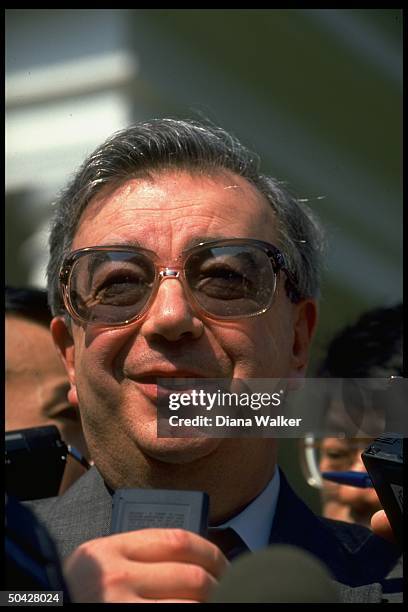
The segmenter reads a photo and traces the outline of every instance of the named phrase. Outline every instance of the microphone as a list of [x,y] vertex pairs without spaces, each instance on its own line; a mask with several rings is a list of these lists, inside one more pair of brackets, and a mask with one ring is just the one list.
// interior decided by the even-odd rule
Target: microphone
[[85,468],[89,470],[91,466],[75,447],[68,445],[62,440],[58,428],[53,425],[48,425],[5,432],[5,458],[6,490],[9,495],[20,501],[26,501],[57,496],[65,470],[68,453]]
[[274,545],[266,549],[254,553],[242,555],[239,559],[233,562],[213,592],[210,603],[339,603],[340,601],[336,588],[328,571],[318,559],[310,554],[296,547],[285,545]]

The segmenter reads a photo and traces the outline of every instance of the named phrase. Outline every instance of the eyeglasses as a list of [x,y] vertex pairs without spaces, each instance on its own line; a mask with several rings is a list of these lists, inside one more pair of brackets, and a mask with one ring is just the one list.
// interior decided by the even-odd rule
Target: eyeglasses
[[170,278],[176,278],[182,283],[186,296],[197,312],[218,320],[234,320],[255,316],[263,313],[271,306],[277,283],[278,272],[283,269],[287,276],[286,291],[293,302],[299,301],[300,297],[293,278],[287,269],[283,254],[274,246],[262,241],[250,239],[231,239],[202,243],[182,252],[176,261],[180,264],[170,267],[163,266],[156,254],[148,249],[129,246],[105,246],[89,247],[74,251],[65,258],[60,271],[61,290],[66,309],[76,322],[119,326],[126,325],[142,317],[153,303],[161,281]]
[[322,488],[323,482],[321,472],[340,471],[350,470],[354,464],[359,458],[362,452],[366,449],[370,442],[370,438],[350,438],[346,439],[329,437],[317,440],[313,436],[309,435],[300,441],[300,449],[301,469],[309,485],[316,488]]

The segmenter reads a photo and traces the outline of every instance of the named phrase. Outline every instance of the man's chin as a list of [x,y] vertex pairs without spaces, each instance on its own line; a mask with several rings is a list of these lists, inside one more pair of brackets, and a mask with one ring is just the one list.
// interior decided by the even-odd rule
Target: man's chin
[[160,438],[156,437],[155,439],[140,441],[140,449],[146,456],[164,463],[177,464],[186,464],[203,458],[213,453],[218,447],[222,440],[213,438],[206,438],[202,437],[196,438]]

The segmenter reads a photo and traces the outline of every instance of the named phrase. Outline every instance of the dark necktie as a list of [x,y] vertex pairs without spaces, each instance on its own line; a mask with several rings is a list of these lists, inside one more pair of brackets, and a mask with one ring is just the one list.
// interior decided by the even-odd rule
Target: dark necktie
[[219,547],[222,551],[227,559],[231,561],[238,556],[245,552],[249,552],[249,548],[233,528],[228,527],[220,529],[213,528],[209,528],[208,533],[208,539]]

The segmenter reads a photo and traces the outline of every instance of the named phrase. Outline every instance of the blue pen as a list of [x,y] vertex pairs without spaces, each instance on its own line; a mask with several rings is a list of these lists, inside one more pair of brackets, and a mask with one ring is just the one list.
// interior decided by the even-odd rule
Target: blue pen
[[373,488],[372,482],[370,478],[366,472],[346,471],[332,471],[328,472],[322,472],[322,476],[324,479],[332,481],[340,484],[362,488]]

